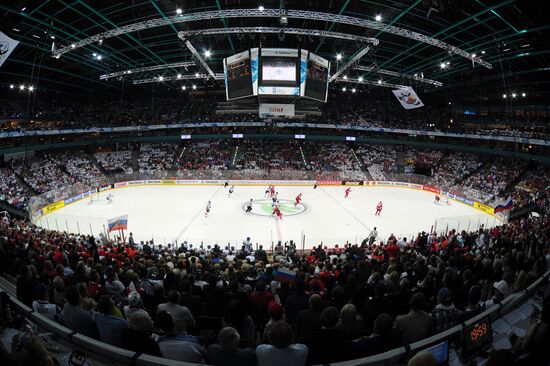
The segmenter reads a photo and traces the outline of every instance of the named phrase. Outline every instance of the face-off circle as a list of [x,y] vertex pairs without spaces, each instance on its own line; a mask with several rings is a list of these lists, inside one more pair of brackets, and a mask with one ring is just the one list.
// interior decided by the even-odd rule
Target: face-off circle
[[[273,203],[272,199],[267,198],[265,199],[257,199],[252,201],[252,211],[247,212],[247,208],[250,202],[245,202],[240,205],[241,210],[247,214],[250,214],[258,216],[271,217],[273,210]],[[309,211],[310,207],[304,203],[300,203],[296,205],[294,201],[285,199],[279,199],[279,208],[284,217],[300,215],[305,213]]]

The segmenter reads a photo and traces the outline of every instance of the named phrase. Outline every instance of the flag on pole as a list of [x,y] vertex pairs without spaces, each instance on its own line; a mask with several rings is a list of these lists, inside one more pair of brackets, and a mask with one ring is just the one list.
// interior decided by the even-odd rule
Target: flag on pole
[[424,106],[423,102],[419,98],[415,92],[412,87],[404,87],[406,88],[394,90],[392,91],[401,104],[404,109],[413,109],[418,108]]
[[513,208],[513,202],[511,198],[510,198],[508,202],[505,204],[504,205],[502,204],[497,205],[494,209],[494,214],[505,211],[510,210]]
[[0,67],[1,67],[19,43],[19,41],[14,40],[10,38],[2,32],[0,30]]
[[108,232],[110,232],[120,230],[127,230],[128,215],[125,215],[117,217],[108,220]]

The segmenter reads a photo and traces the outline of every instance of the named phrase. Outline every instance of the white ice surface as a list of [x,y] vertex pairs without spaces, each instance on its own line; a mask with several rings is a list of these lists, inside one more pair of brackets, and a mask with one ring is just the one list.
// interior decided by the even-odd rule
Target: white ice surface
[[[148,240],[152,238],[159,244],[188,241],[192,243],[240,245],[246,237],[251,237],[252,241],[269,246],[273,240],[293,240],[301,246],[301,236],[305,234],[305,248],[310,248],[322,242],[330,247],[336,244],[344,245],[346,241],[359,244],[376,226],[380,239],[385,239],[392,233],[400,237],[405,236],[409,238],[421,231],[429,231],[437,220],[437,232],[445,231],[445,227],[475,230],[480,223],[490,227],[495,224],[494,218],[453,200],[450,205],[434,203],[434,194],[424,191],[400,188],[368,187],[354,186],[349,197],[344,199],[344,187],[325,186],[314,189],[310,186],[278,186],[279,198],[293,200],[298,193],[303,193],[303,201],[311,209],[300,215],[283,217],[282,221],[273,218],[245,214],[241,208],[242,204],[251,198],[256,199],[264,198],[265,186],[236,186],[232,196],[228,197],[227,190],[219,186],[140,186],[112,190],[100,193],[98,201],[91,204],[85,199],[58,210],[42,218],[37,224],[47,228],[73,232],[92,233],[97,236],[107,225],[107,219],[128,214],[128,230],[133,233],[136,240]],[[374,216],[376,204],[383,201],[383,211],[381,216]],[[204,212],[208,200],[213,201],[210,215],[205,219]],[[105,197],[110,192],[114,196],[112,205],[107,203]]]

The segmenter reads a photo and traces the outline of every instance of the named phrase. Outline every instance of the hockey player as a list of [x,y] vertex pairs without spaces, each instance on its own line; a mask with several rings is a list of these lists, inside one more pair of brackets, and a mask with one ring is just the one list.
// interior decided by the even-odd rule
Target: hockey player
[[440,197],[437,193],[435,196],[434,202],[435,204],[439,204],[440,200]]
[[248,213],[252,211],[253,201],[253,199],[250,199],[249,203],[247,204],[246,213]]
[[275,206],[274,210],[273,211],[272,215],[274,214],[280,219],[282,219],[282,214],[278,206]]
[[274,185],[271,185],[270,188],[270,193],[271,197],[272,197],[277,194],[278,194],[275,190],[275,189]]
[[351,187],[348,187],[345,191],[345,198],[346,198],[348,197],[350,192],[351,192]]
[[226,180],[224,183],[224,188],[228,188],[227,187],[229,184],[229,180]]
[[375,215],[380,216],[383,206],[381,201],[377,204],[376,209]]
[[274,194],[272,194],[272,206],[275,206],[277,204],[278,200],[278,192],[274,192]]
[[295,202],[295,208],[299,203],[300,205],[300,202],[302,198],[302,193],[298,193],[300,194],[297,196],[296,195]]
[[313,189],[317,189],[318,185],[318,183],[316,180],[313,187]]
[[229,189],[228,193],[228,197],[231,197],[231,195],[234,191],[234,185],[232,185]]
[[113,196],[110,192],[106,197],[107,203],[109,204],[113,203]]
[[208,217],[208,215],[211,209],[211,201],[208,201],[208,203],[206,207],[205,213],[205,217]]
[[450,205],[449,197],[445,197],[445,203],[446,205]]

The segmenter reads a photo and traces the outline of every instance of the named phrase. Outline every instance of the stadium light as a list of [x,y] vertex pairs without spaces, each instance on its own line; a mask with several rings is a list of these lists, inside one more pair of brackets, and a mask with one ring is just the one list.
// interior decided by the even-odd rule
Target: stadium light
[[181,74],[177,74],[177,79],[181,79]]
[[197,87],[194,83],[192,86],[193,91],[194,90],[198,89],[197,88]]
[[347,75],[344,75],[343,78],[345,80],[347,80]]
[[181,8],[177,8],[176,11],[176,12],[178,15],[182,14],[182,9]]
[[182,90],[186,91],[184,90],[186,90],[186,86],[184,86],[186,85],[182,86]]
[[360,82],[364,81],[363,80],[363,77],[359,77],[358,80]]
[[204,52],[204,56],[207,58],[209,58],[211,55],[211,51],[209,50],[205,50]]
[[14,84],[10,84],[10,89],[14,89]]
[[94,56],[92,57],[97,57],[97,53],[94,52],[92,55]]
[[263,5],[260,5],[258,8],[259,11],[264,11],[265,9]]
[[512,98],[516,98],[517,94],[516,96],[516,93],[512,93]]
[[342,90],[344,93],[346,91],[346,87],[343,87]]
[[97,55],[96,59],[99,61],[103,58],[102,57],[101,55]]
[[76,48],[76,45],[75,44],[71,44],[71,48],[74,49]]
[[445,69],[446,67],[446,65],[443,61],[440,65],[441,70],[442,69]]
[[522,93],[522,97],[526,97],[526,93]]
[[476,54],[474,53],[470,56],[473,58],[477,57],[476,56]]
[[505,99],[506,99],[507,95],[505,94],[504,93],[502,97]]
[[20,90],[24,90],[25,87],[22,83],[19,87]]
[[483,51],[480,52],[483,54],[485,54],[487,52],[483,50]]
[[338,60],[341,60],[342,58],[342,56],[339,52],[336,56],[337,61]]
[[199,78],[197,77],[199,77],[199,73],[197,72],[195,75],[195,77]]
[[378,81],[378,84],[382,84],[382,80],[380,78]]
[[55,36],[53,35],[52,34],[50,38],[53,40],[55,39]]
[[379,22],[382,21],[382,16],[379,14],[377,14],[375,18],[375,20]]
[[163,76],[159,76],[159,81],[163,81],[164,77]]
[[33,86],[29,86],[28,89],[31,93],[34,89],[34,87]]
[[356,91],[356,90],[354,87],[352,90],[352,93],[355,93]]

